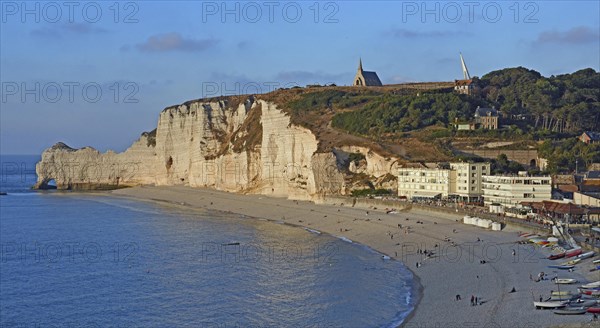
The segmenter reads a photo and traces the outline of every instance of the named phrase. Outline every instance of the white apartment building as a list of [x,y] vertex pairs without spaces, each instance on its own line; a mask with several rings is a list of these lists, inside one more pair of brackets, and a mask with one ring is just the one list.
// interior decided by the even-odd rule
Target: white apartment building
[[450,168],[400,168],[398,171],[398,195],[406,197],[410,199],[415,198],[434,198],[432,197],[447,198],[450,196],[459,196],[468,200],[472,200],[482,196],[482,186],[481,181],[482,175],[490,173],[490,163],[450,163]]
[[486,206],[490,205],[494,203],[500,204],[506,207],[516,207],[522,202],[538,202],[551,199],[552,184],[551,177],[547,176],[541,177],[532,177],[521,174],[517,176],[497,176],[483,175],[483,192],[484,202]]
[[482,177],[485,175],[490,175],[491,171],[491,163],[450,163],[450,167],[456,172],[456,186],[455,195],[459,196],[467,201],[471,201],[480,197],[483,195],[483,190]]

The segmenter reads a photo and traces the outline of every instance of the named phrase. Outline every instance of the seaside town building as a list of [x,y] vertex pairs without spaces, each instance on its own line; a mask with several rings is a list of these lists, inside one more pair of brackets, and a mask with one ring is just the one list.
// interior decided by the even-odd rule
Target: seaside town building
[[551,199],[552,189],[552,178],[548,176],[529,176],[522,173],[516,176],[509,176],[505,175],[497,176],[486,175],[482,176],[484,205],[488,206],[494,204],[499,204],[508,207],[518,207],[523,202],[538,202]]
[[483,108],[477,107],[474,115],[476,127],[484,129],[494,130],[498,129],[498,111],[494,108]]
[[447,167],[429,168],[400,168],[398,171],[398,195],[411,199],[426,198],[437,198],[446,199],[452,197],[466,201],[476,201],[480,199],[482,195],[482,176],[490,174],[490,163],[450,163]]
[[362,59],[359,59],[359,64],[356,75],[355,74],[353,85],[356,86],[383,86],[376,72],[370,71],[364,71],[362,65]]
[[578,138],[580,141],[587,144],[600,143],[600,132],[595,132],[587,131],[582,133]]
[[471,95],[477,92],[477,87],[475,83],[471,77],[462,55],[460,53],[461,66],[463,74],[463,79],[459,80],[455,80],[454,85],[454,91],[460,94]]
[[454,128],[458,130],[470,130],[483,129],[494,130],[498,129],[499,125],[499,112],[494,108],[485,108],[477,107],[472,120],[467,122],[460,121],[456,117],[454,124]]

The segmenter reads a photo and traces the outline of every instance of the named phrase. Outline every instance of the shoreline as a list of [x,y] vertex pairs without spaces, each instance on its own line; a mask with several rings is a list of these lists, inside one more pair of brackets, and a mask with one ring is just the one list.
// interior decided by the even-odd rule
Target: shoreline
[[[478,326],[511,327],[525,324],[529,327],[548,327],[561,324],[589,322],[589,316],[556,316],[550,311],[534,310],[532,301],[542,294],[546,298],[554,286],[549,282],[534,283],[529,281],[529,275],[544,271],[553,277],[555,272],[547,267],[551,262],[545,259],[548,251],[536,249],[529,245],[517,245],[518,237],[517,230],[509,226],[499,233],[461,224],[462,217],[453,214],[436,213],[415,209],[400,211],[394,214],[387,214],[379,209],[358,208],[334,204],[316,204],[306,201],[297,201],[260,195],[243,195],[214,190],[183,187],[136,187],[108,192],[109,195],[156,202],[163,202],[190,208],[223,211],[325,233],[340,239],[346,238],[403,263],[413,276],[412,292],[413,310],[403,318],[400,327],[445,326],[466,326],[474,324]],[[586,280],[579,270],[572,273],[556,272],[561,278],[576,278],[581,282]],[[468,295],[477,295],[483,304],[476,306],[469,306]],[[434,251],[436,255],[428,258],[416,250],[420,248]],[[513,249],[518,250],[518,256],[510,256]],[[574,291],[577,285],[564,287]],[[517,293],[508,293],[513,286]],[[456,301],[456,295],[461,295],[461,301]],[[420,267],[409,264],[420,262]],[[445,241],[446,237],[451,238],[451,243]]]

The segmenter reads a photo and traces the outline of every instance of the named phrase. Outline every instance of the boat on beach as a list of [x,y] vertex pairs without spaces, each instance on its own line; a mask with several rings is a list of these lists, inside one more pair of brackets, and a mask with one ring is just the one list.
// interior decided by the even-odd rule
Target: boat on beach
[[556,314],[561,315],[578,315],[585,314],[587,311],[588,310],[584,307],[576,307],[570,308],[572,307],[567,307],[565,308],[559,309],[552,311]]
[[564,270],[569,270],[574,268],[574,265],[550,265],[549,268],[552,268]]
[[587,308],[595,306],[599,303],[598,302],[597,300],[581,300],[581,299],[574,302],[570,302],[569,305],[572,307],[582,307]]
[[593,257],[595,254],[595,252],[593,251],[589,251],[591,252],[588,252],[578,255],[577,258],[583,260],[581,259],[585,259]]
[[559,258],[564,258],[566,255],[566,253],[565,252],[561,253],[551,254],[548,258],[548,259],[552,260],[561,259]]
[[587,312],[590,313],[600,313],[600,307],[591,307],[587,309]]
[[589,289],[600,288],[600,281],[596,281],[596,282],[589,283],[581,286],[582,289]]
[[580,249],[572,249],[574,250],[570,250],[566,252],[565,253],[565,258],[568,258],[575,257],[582,254],[582,250]]
[[593,296],[600,296],[600,290],[584,290],[583,289],[582,294]]
[[561,301],[548,301],[544,302],[534,302],[534,307],[535,305],[536,309],[554,309],[561,308],[566,306],[567,302]]
[[565,265],[566,266],[571,265],[575,265],[579,263],[582,259],[578,259],[580,258],[576,259],[562,263],[561,265]]
[[551,295],[554,296],[568,296],[573,294],[569,291],[552,291]]
[[575,279],[556,279],[553,281],[557,284],[572,284],[577,283],[577,280]]
[[596,264],[600,264],[600,259],[596,260],[595,260],[591,263]]

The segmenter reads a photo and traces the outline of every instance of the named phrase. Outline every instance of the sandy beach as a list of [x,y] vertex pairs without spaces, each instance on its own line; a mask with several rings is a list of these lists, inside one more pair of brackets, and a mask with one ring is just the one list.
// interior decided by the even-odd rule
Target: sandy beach
[[[166,202],[174,206],[225,211],[276,221],[316,230],[363,244],[404,263],[414,273],[418,291],[419,304],[403,325],[407,327],[549,327],[561,324],[588,322],[592,316],[558,316],[547,310],[535,310],[532,301],[548,298],[552,290],[557,290],[557,286],[549,280],[556,275],[560,278],[573,278],[583,282],[588,282],[581,270],[587,270],[588,265],[579,265],[573,273],[547,268],[551,264],[558,264],[545,259],[550,251],[516,243],[519,239],[518,230],[509,226],[499,233],[461,224],[458,216],[420,210],[412,210],[386,214],[384,209],[354,208],[349,205],[317,205],[311,202],[298,201],[255,195],[242,195],[203,189],[195,189],[184,187],[138,187],[112,191],[112,195],[136,198],[140,200]],[[548,274],[548,280],[537,282],[530,280],[530,276],[536,277],[541,272]],[[471,306],[471,296],[476,296],[482,304]],[[576,291],[576,285],[568,285],[560,290]],[[430,258],[421,251],[435,252]]]

